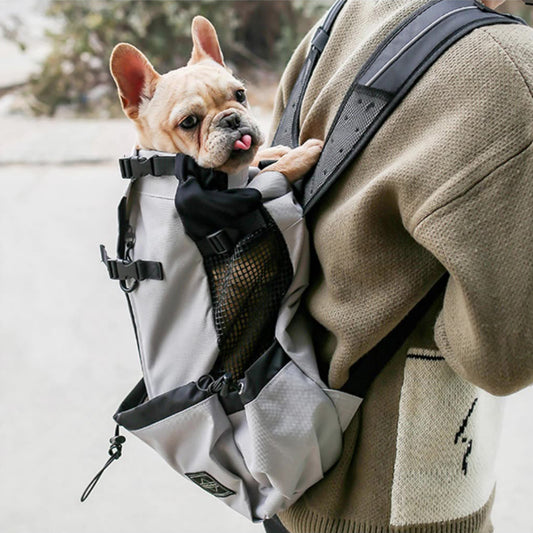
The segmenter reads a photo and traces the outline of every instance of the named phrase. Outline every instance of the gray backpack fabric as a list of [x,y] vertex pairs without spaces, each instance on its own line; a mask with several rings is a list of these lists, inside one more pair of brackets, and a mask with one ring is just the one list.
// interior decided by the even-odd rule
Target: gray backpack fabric
[[[433,0],[393,31],[357,75],[328,134],[320,161],[297,199],[282,174],[267,172],[228,176],[198,167],[188,156],[141,151],[121,160],[122,175],[132,180],[119,207],[119,234],[116,260],[111,260],[103,246],[100,253],[111,278],[118,280],[126,295],[135,330],[143,376],[116,412],[117,432],[111,440],[110,459],[85,490],[84,501],[105,469],[120,456],[124,438],[117,433],[121,425],[157,451],[178,472],[252,521],[266,520],[291,505],[335,464],[341,453],[342,435],[358,408],[374,376],[383,368],[427,303],[426,297],[389,336],[351,368],[349,381],[343,391],[329,390],[320,377],[306,321],[298,308],[309,277],[309,239],[303,217],[329,189],[348,164],[356,157],[413,84],[449,46],[477,26],[499,23],[523,23],[522,19],[498,14],[471,0]],[[294,146],[298,141],[299,111],[305,89],[337,15],[346,0],[337,1],[316,34],[279,126],[275,142]]]

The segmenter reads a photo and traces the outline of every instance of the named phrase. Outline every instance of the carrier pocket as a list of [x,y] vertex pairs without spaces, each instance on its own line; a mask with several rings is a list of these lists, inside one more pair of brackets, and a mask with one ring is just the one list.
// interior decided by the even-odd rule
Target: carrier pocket
[[203,258],[210,288],[219,355],[215,369],[215,374],[230,372],[235,379],[244,378],[244,371],[268,349],[274,339],[275,328],[281,303],[292,281],[293,273],[290,257],[283,236],[266,210],[260,210],[266,225],[238,241],[233,249],[223,254],[212,254]]
[[[305,490],[322,478],[324,474],[337,460],[340,455],[342,443],[342,423],[338,415],[335,403],[321,387],[301,371],[288,357],[276,342],[247,372],[241,396],[245,409],[229,417],[235,426],[235,439],[252,477],[269,490],[263,490],[263,501],[257,504],[261,519],[267,518],[291,505]],[[351,406],[344,411],[351,419],[358,405],[358,399],[341,393],[342,401],[348,399]]]
[[142,380],[122,403],[114,417],[116,422],[127,429],[155,450],[174,469],[214,496],[226,500],[227,504],[252,520],[250,504],[244,482],[248,476],[246,467],[233,439],[233,428],[219,400],[218,395],[205,392],[198,389],[195,383],[190,383],[146,401],[146,391]]
[[[203,390],[193,382],[146,401],[146,389],[142,380],[122,403],[115,415],[115,420],[154,449],[177,471],[251,520],[263,520],[288,507],[308,488],[319,480],[338,458],[341,450],[343,424],[338,415],[335,401],[316,383],[304,374],[289,358],[275,342],[246,372],[237,389],[224,395]],[[351,417],[359,404],[352,396],[340,394],[350,400],[341,411]]]

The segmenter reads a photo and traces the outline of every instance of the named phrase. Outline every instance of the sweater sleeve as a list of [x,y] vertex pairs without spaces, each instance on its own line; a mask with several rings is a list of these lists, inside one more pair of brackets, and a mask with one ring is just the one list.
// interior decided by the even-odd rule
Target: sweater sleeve
[[533,147],[530,143],[526,148],[504,163],[464,194],[438,209],[422,221],[415,230],[415,238],[424,243],[445,267],[450,274],[443,307],[435,325],[435,341],[448,363],[459,375],[496,395],[509,394],[533,382]]
[[510,43],[499,43],[498,36],[509,35],[496,29],[486,32],[498,47],[501,54],[495,61],[501,61],[502,90],[501,99],[505,102],[505,84],[512,82],[522,85],[520,100],[508,103],[526,116],[526,120],[514,121],[514,127],[502,130],[500,142],[515,147],[508,150],[506,156],[491,161],[491,169],[480,176],[475,174],[450,196],[450,188],[427,201],[412,231],[413,237],[433,254],[450,274],[442,310],[435,324],[435,340],[444,357],[453,370],[465,379],[495,395],[510,394],[533,383],[533,135],[531,131],[531,66],[527,66],[528,57]]

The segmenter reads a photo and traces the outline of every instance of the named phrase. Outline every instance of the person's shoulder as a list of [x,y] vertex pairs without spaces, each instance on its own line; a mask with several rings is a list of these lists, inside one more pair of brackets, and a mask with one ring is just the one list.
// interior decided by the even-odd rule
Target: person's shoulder
[[478,42],[479,55],[489,60],[492,66],[489,70],[491,74],[497,78],[501,79],[502,83],[511,83],[520,79],[528,93],[533,97],[533,28],[520,24],[497,24],[479,28],[473,32]]

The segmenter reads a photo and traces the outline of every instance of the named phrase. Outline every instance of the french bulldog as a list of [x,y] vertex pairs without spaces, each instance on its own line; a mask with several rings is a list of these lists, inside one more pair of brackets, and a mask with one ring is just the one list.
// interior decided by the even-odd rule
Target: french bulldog
[[173,153],[181,153],[192,157],[199,166],[234,174],[262,159],[278,159],[265,169],[281,172],[292,184],[306,174],[319,159],[323,142],[312,138],[296,149],[278,146],[257,152],[263,141],[263,136],[250,111],[243,83],[232,75],[225,64],[215,29],[206,18],[197,15],[192,22],[192,55],[187,65],[162,75],[157,73],[146,57],[135,47],[126,43],[116,45],[110,57],[110,69],[116,84],[124,113],[134,123],[138,137],[138,148]]

